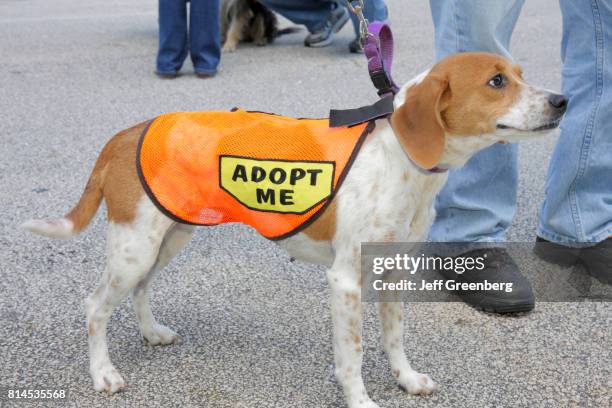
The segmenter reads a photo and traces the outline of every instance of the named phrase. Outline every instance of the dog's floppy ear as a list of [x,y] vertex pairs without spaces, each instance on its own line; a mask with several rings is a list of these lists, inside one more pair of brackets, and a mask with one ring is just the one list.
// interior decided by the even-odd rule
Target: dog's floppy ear
[[448,89],[448,80],[440,75],[429,74],[418,84],[410,88],[407,92],[405,102],[391,115],[391,124],[403,148],[412,161],[421,167],[427,169],[435,167],[439,162],[443,153],[445,141],[445,132],[444,125],[441,115],[445,104],[442,100],[444,94]]

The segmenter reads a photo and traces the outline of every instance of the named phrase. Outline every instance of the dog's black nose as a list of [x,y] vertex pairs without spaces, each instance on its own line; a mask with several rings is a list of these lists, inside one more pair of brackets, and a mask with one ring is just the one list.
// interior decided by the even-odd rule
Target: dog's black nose
[[558,110],[560,110],[564,112],[567,108],[567,104],[568,102],[567,98],[563,95],[557,94],[550,94],[548,98],[548,100],[551,106]]

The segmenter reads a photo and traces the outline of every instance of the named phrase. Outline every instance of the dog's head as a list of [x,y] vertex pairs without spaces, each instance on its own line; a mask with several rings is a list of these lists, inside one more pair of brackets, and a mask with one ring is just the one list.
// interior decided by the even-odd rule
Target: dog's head
[[407,154],[415,163],[424,168],[431,168],[436,166],[455,167],[461,166],[476,152],[495,143],[514,142],[544,133],[557,127],[567,107],[566,97],[531,86],[523,81],[521,68],[501,56],[484,53],[463,53],[446,58],[437,64],[428,72],[405,86],[398,98],[399,105],[391,118],[393,128]]

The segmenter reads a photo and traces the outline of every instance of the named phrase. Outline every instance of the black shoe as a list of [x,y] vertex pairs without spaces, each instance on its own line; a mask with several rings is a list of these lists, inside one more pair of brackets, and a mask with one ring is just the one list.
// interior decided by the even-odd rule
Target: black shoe
[[358,37],[352,41],[349,45],[349,51],[350,53],[361,54],[364,52],[363,47],[361,43],[361,41],[359,37]]
[[521,273],[518,266],[504,248],[487,248],[472,250],[461,254],[455,257],[471,258],[475,259],[483,257],[485,266],[483,270],[477,270],[467,271],[461,274],[456,273],[452,270],[443,269],[438,271],[446,280],[453,280],[459,283],[481,283],[487,281],[492,284],[512,284],[512,290],[508,292],[504,290],[456,290],[452,292],[457,294],[463,301],[479,310],[497,313],[514,313],[531,311],[536,304],[530,283]]
[[543,238],[537,236],[534,252],[539,258],[548,262],[567,267],[579,264],[584,266],[588,274],[605,284],[612,284],[612,238],[609,238],[594,246],[582,248],[573,248],[550,242]]
[[339,32],[348,21],[349,19],[349,13],[346,7],[337,4],[334,10],[330,13],[330,17],[325,23],[323,27],[315,32],[309,34],[305,39],[304,44],[308,47],[324,47],[330,45],[333,40],[333,34]]
[[550,263],[564,267],[569,267],[578,263],[579,259],[580,249],[576,248],[572,248],[551,242],[540,237],[537,237],[535,246],[534,247],[534,253],[541,259]]

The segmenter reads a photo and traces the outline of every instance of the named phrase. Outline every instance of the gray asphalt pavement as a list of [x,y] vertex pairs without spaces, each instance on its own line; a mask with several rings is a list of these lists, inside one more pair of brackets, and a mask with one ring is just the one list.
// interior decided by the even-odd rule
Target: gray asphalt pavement
[[[21,232],[17,226],[26,218],[61,215],[77,201],[99,150],[113,133],[163,112],[182,110],[229,109],[235,106],[296,116],[326,117],[329,107],[355,107],[377,99],[368,79],[364,59],[346,52],[353,33],[347,26],[331,48],[307,49],[302,46],[303,33],[283,37],[270,47],[241,46],[235,54],[225,55],[217,79],[197,80],[188,61],[181,77],[172,81],[159,80],[153,75],[157,36],[156,2],[152,0],[5,0],[0,3],[0,157],[0,387],[60,387],[70,390],[68,405],[78,407],[173,407],[343,407],[342,395],[333,376],[330,313],[324,272],[320,267],[290,262],[287,255],[246,227],[236,226],[199,229],[190,245],[156,280],[152,305],[157,318],[182,335],[182,344],[153,349],[142,344],[129,300],[119,307],[109,323],[110,356],[128,383],[125,391],[111,397],[94,392],[88,371],[84,300],[99,280],[104,260],[104,210],[81,236],[66,242],[50,241]],[[480,313],[460,303],[428,304],[409,304],[406,337],[410,362],[441,385],[439,393],[429,397],[407,396],[393,384],[390,369],[379,347],[378,330],[372,308],[368,308],[365,336],[364,380],[372,398],[385,407],[611,407],[612,369],[612,306],[608,303],[541,303],[526,317],[502,317]],[[558,90],[560,85],[560,15],[556,0],[530,0],[526,5],[514,37],[513,50],[529,81]],[[391,0],[389,4],[396,41],[395,78],[404,82],[428,66],[433,60],[433,30],[427,2]],[[512,241],[533,241],[547,164],[555,139],[521,145],[518,212],[509,236]]]

